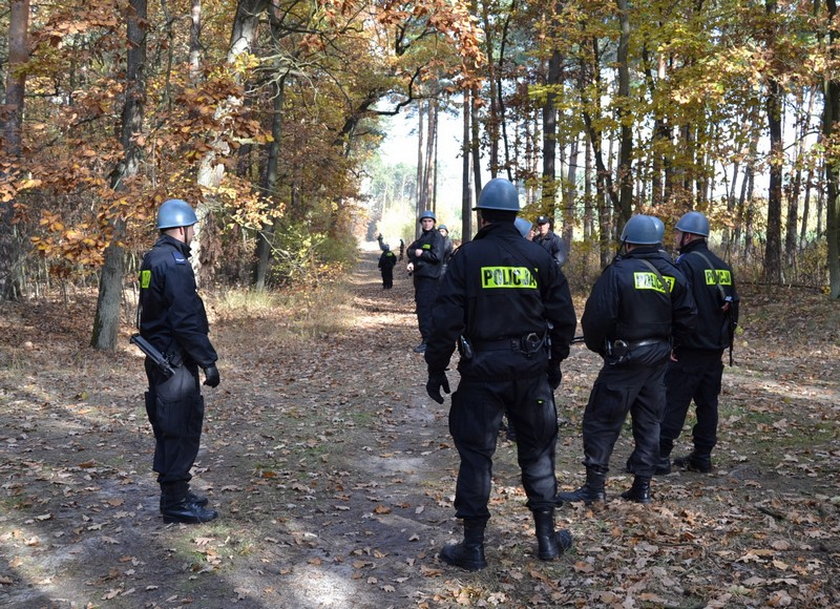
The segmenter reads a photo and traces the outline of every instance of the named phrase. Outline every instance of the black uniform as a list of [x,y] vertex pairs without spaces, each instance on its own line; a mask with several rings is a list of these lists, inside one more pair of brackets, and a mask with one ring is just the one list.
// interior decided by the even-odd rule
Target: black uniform
[[539,234],[532,240],[545,249],[552,257],[561,268],[567,262],[568,247],[565,241],[559,236],[552,231],[548,231],[545,236]]
[[[444,255],[444,238],[434,226],[432,229],[422,232],[419,238],[409,245],[407,251],[409,261],[414,264],[413,276],[415,291],[415,302],[419,329],[424,343],[427,342],[431,329],[432,306],[437,293]],[[422,255],[417,258],[416,253],[418,249],[422,250]]]
[[198,452],[204,412],[204,402],[200,390],[198,368],[208,368],[217,360],[217,354],[208,338],[209,327],[203,303],[196,291],[194,274],[189,261],[190,246],[164,234],[144,257],[140,273],[140,333],[169,359],[176,373],[167,379],[149,358],[144,362],[150,388],[145,395],[147,412],[156,440],[153,469],[157,472],[162,491],[162,508],[182,501],[189,490],[190,470]]
[[391,289],[393,286],[393,270],[397,260],[396,254],[389,250],[384,250],[379,259],[378,267],[381,271],[382,280],[384,289]]
[[518,433],[517,451],[530,510],[554,509],[556,486],[554,460],[557,429],[553,392],[546,371],[567,357],[577,321],[565,277],[544,250],[523,238],[512,223],[493,223],[482,228],[472,241],[455,250],[434,305],[434,325],[425,354],[430,376],[445,371],[460,335],[466,337],[472,351],[471,359],[463,351],[458,365],[461,381],[453,396],[448,426],[461,459],[455,498],[456,515],[463,519],[485,520],[490,516],[487,507],[490,491],[492,463],[500,424],[506,409]]
[[443,256],[441,270],[441,277],[445,274],[448,263],[454,251],[454,247],[451,239],[447,236],[442,236],[444,240],[443,252]]
[[739,300],[731,267],[710,251],[705,240],[695,240],[683,247],[675,264],[688,278],[698,311],[697,332],[685,338],[675,351],[676,361],[670,362],[665,378],[667,395],[665,412],[660,431],[660,450],[663,456],[669,455],[682,429],[692,398],[696,405],[697,422],[693,429],[694,452],[700,458],[708,457],[717,442],[718,404],[723,368],[721,357],[725,349],[731,346],[734,329],[738,320]]
[[[613,448],[627,414],[631,412],[635,448],[628,462],[628,469],[636,475],[649,478],[653,474],[659,458],[659,427],[665,400],[663,380],[672,342],[679,345],[693,330],[696,315],[695,306],[684,276],[654,246],[639,246],[628,253],[618,257],[604,271],[594,286],[586,303],[582,323],[587,348],[604,356],[604,364],[593,386],[583,419],[584,464],[596,472],[606,473]],[[629,345],[625,354],[619,339]],[[662,280],[669,286],[667,290],[662,288]]]

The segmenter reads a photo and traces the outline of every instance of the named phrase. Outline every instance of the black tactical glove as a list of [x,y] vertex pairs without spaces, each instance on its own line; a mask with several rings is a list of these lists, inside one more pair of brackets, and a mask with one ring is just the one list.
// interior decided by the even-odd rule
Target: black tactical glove
[[204,385],[214,388],[218,386],[220,382],[220,377],[219,372],[215,365],[212,364],[204,369],[205,377]]
[[445,372],[441,372],[437,373],[430,373],[426,385],[427,394],[436,402],[440,404],[444,404],[444,399],[440,391],[441,387],[446,394],[450,394],[450,387]]
[[552,390],[556,390],[560,386],[562,379],[562,374],[559,362],[556,363],[550,360],[547,373],[548,375],[548,381],[550,386]]

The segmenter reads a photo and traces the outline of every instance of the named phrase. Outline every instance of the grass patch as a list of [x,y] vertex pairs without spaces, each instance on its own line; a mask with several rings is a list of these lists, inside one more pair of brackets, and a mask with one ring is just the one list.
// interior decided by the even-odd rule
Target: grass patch
[[228,325],[240,325],[253,335],[254,320],[262,320],[269,323],[261,327],[262,339],[280,347],[296,345],[304,341],[321,339],[338,333],[351,326],[355,311],[351,308],[352,297],[345,286],[338,282],[325,282],[315,286],[262,292],[244,289],[231,289],[221,294],[214,306],[216,312]]

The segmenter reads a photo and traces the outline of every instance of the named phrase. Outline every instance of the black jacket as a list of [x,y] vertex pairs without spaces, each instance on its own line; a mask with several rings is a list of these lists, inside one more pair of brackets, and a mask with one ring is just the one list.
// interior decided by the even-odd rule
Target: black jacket
[[537,235],[533,241],[542,247],[554,258],[558,265],[562,267],[567,262],[568,248],[564,240],[553,231],[549,231],[545,236]]
[[[730,346],[731,332],[737,324],[739,312],[739,297],[735,287],[735,280],[731,267],[709,250],[705,240],[697,240],[688,244],[680,250],[681,254],[676,261],[676,265],[684,274],[689,281],[698,312],[697,331],[685,339],[681,346],[688,349],[711,350],[722,350]],[[723,309],[726,302],[729,302],[728,311]],[[709,268],[709,262],[713,268]]]
[[386,272],[391,272],[396,264],[397,258],[393,251],[387,250],[382,253],[379,259],[378,266],[381,269]]
[[[444,238],[435,227],[421,233],[420,237],[408,246],[407,253],[409,261],[414,263],[414,275],[418,277],[435,278],[439,278],[441,273],[442,265],[444,258]],[[419,258],[414,254],[417,249],[422,250],[422,254]]]
[[[643,246],[617,257],[603,272],[591,290],[581,322],[587,348],[604,356],[606,341],[620,339],[629,342],[654,339],[665,341],[672,339],[675,345],[683,343],[694,330],[696,323],[696,308],[686,278],[656,247]],[[643,261],[653,265],[668,285],[669,291],[661,290],[659,277]]]
[[197,294],[194,273],[189,261],[190,249],[188,245],[164,234],[144,257],[140,273],[140,334],[166,355],[179,356],[204,368],[214,363],[218,357],[208,337],[209,326],[203,302]]
[[425,357],[430,373],[442,372],[448,364],[460,334],[464,335],[474,347],[475,355],[472,361],[462,357],[458,368],[464,378],[503,380],[545,373],[549,354],[544,351],[536,356],[526,357],[505,348],[483,352],[482,345],[517,339],[532,333],[542,336],[548,331],[550,339],[550,358],[558,363],[567,357],[576,326],[576,318],[566,278],[545,250],[523,238],[512,223],[495,223],[483,227],[471,242],[464,244],[454,252],[441,283],[433,311],[433,331],[427,342]]

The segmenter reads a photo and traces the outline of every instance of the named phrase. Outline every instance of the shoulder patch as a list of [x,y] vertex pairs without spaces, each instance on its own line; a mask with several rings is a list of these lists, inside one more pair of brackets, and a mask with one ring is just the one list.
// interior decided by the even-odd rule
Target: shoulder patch
[[176,264],[183,265],[187,264],[187,259],[180,253],[176,251],[173,251],[172,253],[174,260]]
[[151,280],[151,274],[152,276],[151,270],[142,270],[140,274],[140,289],[146,289],[150,286]]

